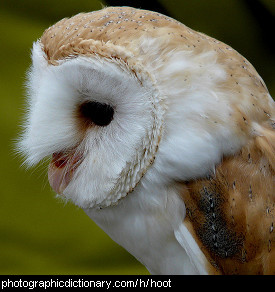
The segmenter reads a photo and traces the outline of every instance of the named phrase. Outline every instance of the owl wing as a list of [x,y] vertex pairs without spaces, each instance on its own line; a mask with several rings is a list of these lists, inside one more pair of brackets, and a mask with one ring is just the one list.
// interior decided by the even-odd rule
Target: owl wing
[[269,127],[262,127],[260,134],[250,141],[236,155],[229,157],[224,157],[223,161],[217,166],[214,176],[180,184],[180,194],[186,204],[186,216],[181,226],[175,232],[176,238],[186,251],[199,271],[211,274],[275,274],[275,234],[274,230],[275,182],[274,178],[275,164],[275,133],[271,122]]

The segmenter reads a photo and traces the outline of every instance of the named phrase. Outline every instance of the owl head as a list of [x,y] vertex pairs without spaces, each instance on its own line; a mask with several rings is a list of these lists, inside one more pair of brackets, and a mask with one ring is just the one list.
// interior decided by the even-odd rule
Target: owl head
[[50,156],[48,175],[50,184],[56,193],[84,208],[102,208],[117,204],[127,195],[132,196],[139,185],[144,187],[148,184],[166,185],[177,180],[185,180],[206,175],[212,171],[223,155],[232,153],[239,148],[245,138],[245,133],[238,134],[231,104],[230,93],[238,90],[233,86],[229,88],[226,81],[232,72],[226,70],[226,60],[221,63],[221,54],[218,49],[226,51],[228,59],[233,49],[202,34],[196,33],[182,24],[170,18],[157,13],[125,7],[111,7],[90,13],[82,13],[67,19],[63,19],[45,31],[41,38],[32,47],[32,65],[28,73],[28,110],[22,136],[19,147],[26,157],[26,163],[31,166]]

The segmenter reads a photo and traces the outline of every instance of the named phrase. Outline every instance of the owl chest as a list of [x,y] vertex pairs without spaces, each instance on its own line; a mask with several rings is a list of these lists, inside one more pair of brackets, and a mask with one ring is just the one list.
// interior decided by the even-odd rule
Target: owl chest
[[139,202],[139,205],[136,200],[138,196],[131,198],[126,198],[120,205],[100,210],[85,209],[86,214],[101,228],[116,242],[123,247],[145,266],[153,274],[186,274],[197,273],[190,261],[185,251],[175,238],[172,220],[162,207],[161,203],[158,208],[155,201],[154,207],[148,202]]

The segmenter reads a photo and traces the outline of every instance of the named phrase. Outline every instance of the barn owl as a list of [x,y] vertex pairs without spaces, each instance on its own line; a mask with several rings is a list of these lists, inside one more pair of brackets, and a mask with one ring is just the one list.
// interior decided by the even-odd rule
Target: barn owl
[[264,82],[250,63],[231,47],[202,33],[196,32],[178,21],[155,12],[125,7],[108,7],[101,10],[77,15],[63,19],[46,30],[38,41],[34,43],[32,51],[32,65],[28,73],[28,110],[19,146],[25,157],[26,165],[32,166],[47,157],[51,157],[48,172],[49,184],[58,195],[78,206],[115,241],[137,258],[153,274],[275,274],[274,187],[275,156],[274,103]]

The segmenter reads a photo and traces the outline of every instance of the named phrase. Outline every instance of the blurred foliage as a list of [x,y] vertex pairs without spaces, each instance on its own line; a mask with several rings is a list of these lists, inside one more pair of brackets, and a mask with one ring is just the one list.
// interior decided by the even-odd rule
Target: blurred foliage
[[[61,18],[71,16],[80,12],[101,9],[107,2],[93,0],[47,0],[43,1],[25,0],[0,0],[0,36],[1,40],[0,53],[0,91],[1,105],[0,109],[1,145],[0,153],[1,165],[0,171],[1,183],[0,206],[0,274],[146,274],[147,270],[122,248],[115,243],[85,215],[83,211],[70,204],[65,205],[56,199],[47,182],[46,165],[42,164],[29,172],[20,167],[22,159],[14,154],[14,142],[20,131],[25,104],[24,97],[25,93],[24,86],[26,70],[30,64],[30,50],[33,41],[39,38],[46,28]],[[247,1],[237,0],[195,0],[191,1],[183,0],[160,0],[161,6],[156,6],[156,10],[161,7],[167,11],[169,15],[184,23],[191,28],[203,32],[228,44],[245,56],[255,67],[265,81],[270,91],[274,95],[274,51],[263,36],[274,38],[268,31],[271,27],[262,28],[256,16],[252,13]],[[141,8],[147,8],[153,1],[114,1],[119,5],[136,5]],[[275,6],[275,1],[269,0],[261,1],[270,14],[274,16]]]

